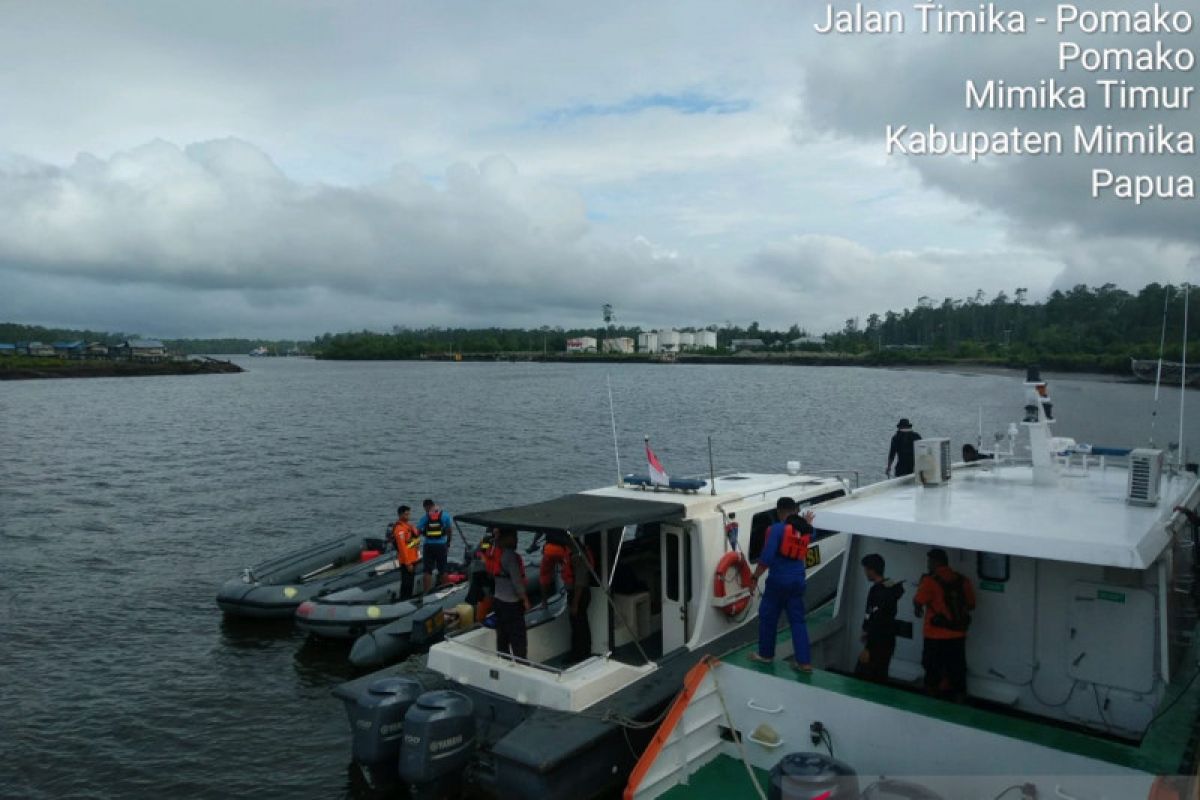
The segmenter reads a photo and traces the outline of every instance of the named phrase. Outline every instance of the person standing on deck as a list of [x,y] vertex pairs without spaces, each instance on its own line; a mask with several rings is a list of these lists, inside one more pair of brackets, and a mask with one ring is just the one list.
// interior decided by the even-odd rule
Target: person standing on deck
[[888,678],[890,662],[894,653],[896,640],[895,625],[898,602],[904,591],[903,583],[896,583],[884,577],[885,561],[878,553],[865,555],[861,562],[867,580],[871,583],[866,602],[865,616],[862,627],[864,647],[855,670],[856,675],[876,682],[885,683]]
[[899,477],[912,474],[914,470],[914,443],[922,438],[919,434],[913,431],[910,421],[905,417],[898,421],[897,430],[891,441],[885,475],[891,476],[894,462],[895,466],[894,476]]
[[488,571],[494,578],[494,595],[495,625],[497,652],[512,655],[521,659],[527,659],[527,640],[524,614],[531,606],[526,591],[526,578],[523,560],[516,552],[518,537],[514,528],[501,528],[497,536],[496,542],[487,556]]
[[567,586],[571,635],[570,662],[576,663],[584,660],[591,656],[591,642],[590,623],[588,618],[592,581],[592,571],[595,567],[595,561],[591,549],[584,540],[579,540],[571,547],[571,554],[564,570],[564,580]]
[[923,632],[924,643],[922,665],[925,670],[924,684],[929,694],[940,695],[945,691],[944,685],[948,685],[952,699],[958,702],[965,700],[967,668],[965,656],[967,629],[971,621],[970,611],[975,608],[976,600],[971,580],[948,567],[948,557],[944,549],[934,548],[929,551],[927,558],[928,573],[923,576],[914,599],[914,613],[919,617],[924,615]]
[[415,579],[415,570],[421,559],[421,538],[419,533],[410,521],[410,505],[400,505],[397,510],[397,521],[392,525],[391,535],[397,551],[397,560],[401,575],[400,601],[406,600],[412,597]]
[[[453,523],[450,514],[441,509],[432,499],[426,498],[423,502],[424,514],[417,526],[423,540],[424,586],[425,593],[430,592],[434,585],[439,584],[447,571],[448,552]],[[435,582],[434,572],[438,575]]]
[[763,572],[770,570],[759,604],[759,632],[757,652],[750,654],[750,660],[770,664],[774,658],[777,627],[781,612],[786,612],[791,631],[794,653],[791,664],[794,668],[807,673],[812,671],[809,639],[806,626],[804,596],[806,584],[806,561],[808,545],[813,532],[812,523],[815,514],[809,509],[803,516],[796,515],[797,503],[790,497],[781,497],[777,502],[776,510],[779,521],[769,528],[764,546],[753,576],[755,587]]

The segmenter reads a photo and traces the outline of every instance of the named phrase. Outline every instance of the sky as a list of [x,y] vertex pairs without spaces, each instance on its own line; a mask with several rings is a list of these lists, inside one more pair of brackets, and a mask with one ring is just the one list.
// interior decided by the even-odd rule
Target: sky
[[[1101,74],[1055,68],[1058,42],[1145,47],[1156,37],[1061,35],[1046,26],[1022,36],[818,36],[826,5],[812,0],[736,2],[404,2],[400,0],[0,2],[0,321],[178,337],[309,338],[327,332],[412,326],[599,326],[603,303],[613,305],[618,323],[649,328],[733,323],[824,332],[870,314],[913,307],[920,296],[961,298],[1026,288],[1031,299],[1080,283],[1136,289],[1149,282],[1195,282],[1200,270],[1200,207],[1195,200],[1092,199],[1087,180],[1096,165],[1120,174],[1198,174],[1196,155],[1117,157],[886,156],[884,125],[994,130],[1104,124],[1200,131],[1200,99],[1175,111],[964,110],[963,80],[1091,82],[1109,76],[1154,85],[1195,86],[1197,71]],[[1167,45],[1200,49],[1200,34],[1161,35]],[[867,0],[865,9],[902,9],[915,24],[913,4]],[[1008,0],[1004,8],[1053,10],[1044,0]],[[1142,0],[1099,1],[1086,8],[1138,9]]]

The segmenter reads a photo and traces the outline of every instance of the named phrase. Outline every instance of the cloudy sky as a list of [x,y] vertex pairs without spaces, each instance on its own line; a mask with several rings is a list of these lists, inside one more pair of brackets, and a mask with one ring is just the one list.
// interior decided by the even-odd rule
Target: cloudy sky
[[[1026,287],[1035,298],[1056,287],[1113,282],[1133,290],[1150,281],[1196,281],[1200,228],[1197,200],[1123,202],[1089,197],[1089,169],[1197,176],[1196,157],[955,159],[884,156],[886,123],[964,129],[1067,129],[1073,123],[1200,130],[1196,108],[1166,112],[965,111],[962,84],[966,78],[1084,83],[1115,76],[1153,85],[1194,85],[1196,73],[1101,75],[1055,69],[1057,41],[1152,46],[1154,37],[1088,37],[1042,29],[1025,36],[820,37],[813,30],[826,8],[819,2],[418,2],[348,0],[77,2],[0,3],[0,321],[140,332],[144,335],[309,337],[328,331],[408,325],[595,325],[607,301],[623,323],[651,326],[737,322],[828,331],[849,317],[913,306],[921,294],[940,299]],[[1200,49],[1195,32],[1164,36],[1167,45]],[[918,20],[911,6],[881,0],[866,7],[907,9],[910,26]],[[1049,1],[1005,5],[1051,12]]]

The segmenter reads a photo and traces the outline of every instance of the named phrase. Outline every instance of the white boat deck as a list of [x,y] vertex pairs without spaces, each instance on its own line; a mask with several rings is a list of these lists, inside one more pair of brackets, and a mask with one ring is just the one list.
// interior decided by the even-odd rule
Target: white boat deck
[[1010,555],[1134,569],[1147,569],[1170,539],[1164,524],[1192,484],[1193,476],[1163,476],[1161,501],[1155,506],[1130,505],[1126,501],[1128,472],[1122,465],[1060,473],[1053,484],[1035,484],[1032,466],[1007,464],[956,468],[948,484],[924,487],[911,480],[885,482],[819,507],[814,523],[819,527],[892,540]]

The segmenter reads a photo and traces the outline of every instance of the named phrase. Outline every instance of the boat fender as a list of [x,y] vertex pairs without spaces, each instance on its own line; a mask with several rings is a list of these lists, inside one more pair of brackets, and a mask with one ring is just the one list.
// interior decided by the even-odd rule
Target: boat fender
[[[750,603],[753,578],[749,563],[741,553],[736,551],[728,551],[718,563],[714,578],[713,606],[722,611],[729,617],[736,617],[744,612]],[[739,589],[727,594],[728,587],[732,580],[736,580]]]

